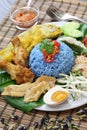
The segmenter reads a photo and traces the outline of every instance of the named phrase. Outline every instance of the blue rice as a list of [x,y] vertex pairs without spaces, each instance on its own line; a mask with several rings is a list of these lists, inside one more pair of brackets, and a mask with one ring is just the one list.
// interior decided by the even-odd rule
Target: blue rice
[[73,50],[64,43],[59,41],[60,43],[60,50],[59,54],[56,54],[54,61],[50,63],[45,62],[43,58],[43,54],[39,48],[40,44],[36,45],[32,50],[30,54],[29,61],[29,66],[32,70],[36,76],[37,77],[41,76],[42,75],[52,76],[57,78],[61,77],[59,75],[60,73],[67,74],[71,71],[71,69],[74,64],[75,56],[74,58]]

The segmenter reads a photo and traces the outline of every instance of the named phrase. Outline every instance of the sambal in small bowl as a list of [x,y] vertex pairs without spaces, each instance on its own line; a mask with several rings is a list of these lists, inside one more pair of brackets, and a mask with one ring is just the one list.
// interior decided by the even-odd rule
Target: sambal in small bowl
[[33,26],[34,25],[36,25],[38,21],[39,15],[39,8],[37,7],[23,7],[19,9],[17,9],[13,12],[10,14],[10,18],[12,22],[17,26],[15,27],[21,30],[25,30]]

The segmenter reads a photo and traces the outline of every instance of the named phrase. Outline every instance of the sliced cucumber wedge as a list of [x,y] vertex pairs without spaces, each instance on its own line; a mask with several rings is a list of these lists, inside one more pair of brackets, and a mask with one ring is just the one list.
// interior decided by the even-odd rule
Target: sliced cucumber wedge
[[83,33],[79,30],[78,30],[81,24],[77,22],[69,22],[65,24],[61,27],[61,28],[64,34],[64,35],[76,38],[82,37],[83,35]]
[[82,37],[83,35],[83,33],[82,32],[78,30],[70,29],[69,30],[67,29],[65,30],[64,31],[64,35],[76,38]]
[[69,22],[65,24],[62,26],[62,29],[65,29],[63,30],[68,29],[78,29],[80,27],[80,23],[76,22]]

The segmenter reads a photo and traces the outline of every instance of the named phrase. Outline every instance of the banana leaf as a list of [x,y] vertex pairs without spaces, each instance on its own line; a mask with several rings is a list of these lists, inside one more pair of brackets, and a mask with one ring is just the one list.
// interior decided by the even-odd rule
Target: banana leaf
[[14,98],[16,97],[4,96],[5,100],[12,106],[17,109],[19,109],[25,112],[26,113],[27,113],[33,109],[44,104],[43,100],[43,96],[39,97],[41,98],[36,102],[26,103],[24,103],[23,98],[16,98],[18,97]]
[[0,69],[0,92],[2,92],[4,88],[5,87],[11,84],[15,84],[16,82],[15,81],[11,79],[10,75],[6,72]]
[[[43,100],[43,96],[41,96],[39,100],[37,102],[25,103],[24,104],[23,98],[12,97],[8,96],[3,96],[6,101],[12,106],[15,108],[19,109],[27,113],[33,109],[44,104]],[[7,87],[8,85],[15,84],[17,83],[11,79],[10,75],[6,72],[2,70],[0,70],[0,92],[2,92],[6,86]]]

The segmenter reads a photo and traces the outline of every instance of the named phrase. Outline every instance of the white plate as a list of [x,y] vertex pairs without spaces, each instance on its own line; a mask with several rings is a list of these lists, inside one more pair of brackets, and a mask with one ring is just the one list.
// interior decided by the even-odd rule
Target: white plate
[[[45,104],[39,107],[35,108],[36,110],[49,111],[63,111],[68,110],[79,107],[85,104],[87,104],[87,96],[86,95],[82,95],[75,100],[72,100],[74,99],[70,96],[67,101],[60,105],[54,106],[50,106]],[[65,24],[67,22],[61,22],[63,21],[59,22],[53,22],[53,24],[55,24],[59,26],[61,26]],[[52,23],[51,22],[51,24],[52,24]]]
[[50,106],[45,104],[41,106],[36,108],[36,110],[49,111],[61,111],[68,110],[82,106],[82,105],[87,104],[87,96],[85,95],[83,95],[81,96],[75,100],[72,100],[74,99],[70,96],[67,101],[60,105],[52,106]]

